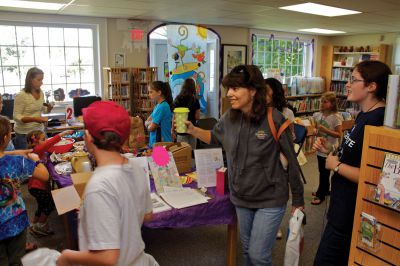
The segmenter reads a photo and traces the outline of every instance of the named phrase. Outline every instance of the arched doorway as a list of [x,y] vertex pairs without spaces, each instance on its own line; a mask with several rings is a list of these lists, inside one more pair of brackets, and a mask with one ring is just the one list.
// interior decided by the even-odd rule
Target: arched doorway
[[197,92],[200,101],[202,114],[206,116],[218,118],[219,114],[219,65],[220,37],[214,31],[200,26],[187,24],[163,24],[151,30],[148,36],[149,44],[149,66],[153,66],[158,68],[158,80],[169,81],[174,98],[180,91],[181,86],[186,78],[191,78],[195,80]]

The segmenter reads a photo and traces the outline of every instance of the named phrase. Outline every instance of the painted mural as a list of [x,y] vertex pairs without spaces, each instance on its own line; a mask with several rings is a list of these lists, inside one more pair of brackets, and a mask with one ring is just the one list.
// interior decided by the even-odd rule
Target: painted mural
[[194,79],[196,86],[196,90],[197,96],[200,102],[201,112],[205,114],[207,110],[207,105],[205,89],[206,77],[206,69],[207,35],[207,29],[199,26],[189,25],[167,25],[167,31],[168,43],[167,48],[168,54],[169,80],[174,99],[179,94],[182,85],[185,79],[190,78]]

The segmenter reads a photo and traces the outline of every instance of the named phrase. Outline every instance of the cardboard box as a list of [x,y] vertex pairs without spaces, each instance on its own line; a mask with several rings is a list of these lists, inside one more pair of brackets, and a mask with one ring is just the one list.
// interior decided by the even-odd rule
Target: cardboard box
[[71,174],[71,178],[73,182],[75,188],[81,198],[83,197],[85,188],[93,173],[94,172],[81,172],[79,173],[75,173]]
[[171,142],[159,142],[152,145],[155,146],[165,146],[166,149],[172,153],[174,159],[179,173],[186,173],[191,171],[192,165],[192,150],[191,146],[187,143],[183,142],[179,142],[175,143]]

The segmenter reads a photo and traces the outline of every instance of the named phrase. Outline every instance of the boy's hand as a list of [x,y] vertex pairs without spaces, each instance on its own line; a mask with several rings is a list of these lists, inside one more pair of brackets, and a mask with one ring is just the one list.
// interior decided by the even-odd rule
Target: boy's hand
[[37,154],[33,153],[28,153],[27,155],[29,159],[30,159],[35,162],[41,159],[39,157]]

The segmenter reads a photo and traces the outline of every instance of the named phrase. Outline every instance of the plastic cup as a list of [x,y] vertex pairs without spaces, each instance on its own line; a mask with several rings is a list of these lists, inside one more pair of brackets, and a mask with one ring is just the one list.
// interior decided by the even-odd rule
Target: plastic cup
[[189,109],[188,108],[180,107],[181,108],[176,108],[174,109],[175,117],[176,132],[179,133],[186,133],[187,127],[185,123],[186,120],[187,122],[189,111]]

